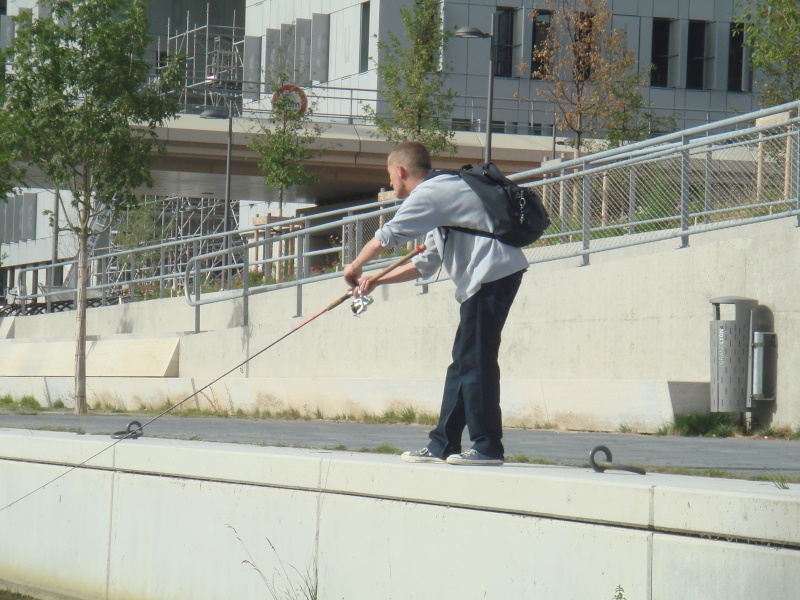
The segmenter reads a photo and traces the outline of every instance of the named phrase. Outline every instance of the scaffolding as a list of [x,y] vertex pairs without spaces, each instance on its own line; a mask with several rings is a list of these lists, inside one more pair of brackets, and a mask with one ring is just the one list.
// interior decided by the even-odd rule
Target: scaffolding
[[196,113],[211,107],[227,107],[229,102],[233,102],[235,114],[241,114],[241,100],[244,63],[244,46],[245,28],[236,26],[236,12],[233,13],[233,25],[227,26],[210,24],[210,5],[206,4],[206,24],[192,24],[190,13],[186,13],[185,30],[178,31],[179,24],[168,21],[167,53],[183,54],[186,58],[186,66],[184,76],[184,91],[182,97],[182,112]]
[[[162,48],[159,36],[158,55],[160,61],[171,53],[184,55],[186,59],[181,100],[181,112],[199,114],[205,109],[219,107],[227,116],[229,103],[233,106],[233,114],[241,115],[241,103],[244,51],[244,27],[236,27],[236,11],[232,12],[232,25],[212,25],[210,4],[206,4],[205,23],[198,24],[187,9],[185,21],[167,20],[166,49]],[[226,231],[225,209],[228,204],[228,230],[238,230],[239,202],[231,199],[145,196],[142,205],[153,207],[158,212],[152,234],[159,236],[158,242],[176,242],[169,256],[163,257],[170,269],[180,272],[185,268],[186,262],[198,248],[192,244],[199,239],[199,251],[204,254],[222,249],[222,238],[218,235]],[[131,265],[109,264],[108,268],[112,278],[121,280],[131,277]],[[112,253],[131,248],[124,248],[111,236],[108,251]],[[116,225],[127,222],[132,211],[114,216]],[[147,269],[153,257],[139,256],[143,268]]]
[[[131,249],[121,242],[117,235],[111,235],[108,251],[112,256],[106,270],[107,283],[119,283],[142,276],[163,260],[166,271],[183,274],[188,260],[196,253],[207,254],[223,249],[222,234],[225,230],[225,200],[207,198],[169,197],[146,196],[140,206],[145,210],[150,206],[153,213],[158,212],[152,227],[152,240],[138,240],[144,246],[173,242],[164,256],[156,256],[149,252],[140,252],[136,258],[136,264],[119,264],[117,253]],[[116,233],[125,227],[130,220],[133,212],[142,208],[126,210],[115,219]],[[230,232],[238,230],[238,201],[231,201],[229,217]],[[221,260],[219,256],[211,266],[219,266]]]

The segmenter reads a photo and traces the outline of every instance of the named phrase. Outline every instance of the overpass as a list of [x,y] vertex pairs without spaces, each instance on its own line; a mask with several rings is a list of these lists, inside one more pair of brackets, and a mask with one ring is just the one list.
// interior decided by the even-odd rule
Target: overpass
[[[368,198],[374,200],[381,188],[389,188],[385,165],[391,145],[374,137],[375,127],[334,123],[324,127],[318,143],[322,154],[310,162],[310,169],[320,177],[320,182],[286,191],[288,201],[328,204]],[[180,115],[158,130],[159,139],[165,144],[166,154],[154,156],[152,166],[155,188],[142,191],[153,195],[224,198],[225,186],[228,119],[203,119],[196,115]],[[257,129],[257,121],[253,118],[233,118],[231,181],[232,199],[263,200],[274,198],[274,193],[267,190],[257,167],[257,154],[248,148],[250,138]],[[504,172],[511,173],[538,167],[553,156],[553,141],[550,137],[503,134],[493,134],[492,152],[494,160]],[[481,162],[483,154],[484,134],[469,132],[455,132],[455,142],[459,149],[456,157],[440,157],[434,163],[441,168],[458,168],[464,164]],[[558,143],[556,150],[558,157],[572,155],[572,149]]]

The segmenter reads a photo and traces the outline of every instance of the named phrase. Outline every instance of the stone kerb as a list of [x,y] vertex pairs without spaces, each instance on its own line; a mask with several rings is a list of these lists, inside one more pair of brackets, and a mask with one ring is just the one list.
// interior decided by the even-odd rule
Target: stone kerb
[[[144,438],[120,441],[61,433],[0,430],[0,480],[0,508],[51,480],[47,486],[0,513],[0,582],[42,589],[73,598],[144,599],[169,597],[256,597],[261,580],[248,567],[236,570],[248,556],[271,578],[288,563],[301,571],[311,564],[322,594],[333,597],[361,598],[392,597],[415,598],[446,597],[457,588],[461,597],[476,598],[490,589],[505,597],[599,597],[623,583],[627,596],[660,600],[681,589],[685,598],[729,599],[704,583],[702,570],[680,556],[709,557],[705,569],[750,591],[753,577],[737,567],[750,558],[763,566],[767,543],[778,571],[758,589],[779,598],[800,571],[800,487],[781,490],[767,483],[607,472],[602,474],[579,468],[508,464],[499,469],[406,464],[391,456]],[[496,547],[490,569],[475,569],[470,561],[448,563],[447,569],[429,569],[407,559],[424,546],[436,555],[453,546],[466,553],[477,538]],[[89,465],[65,472],[105,448]],[[75,543],[90,543],[90,551],[74,553]],[[678,560],[682,568],[670,570],[666,562]],[[565,564],[581,577],[565,577]],[[35,572],[20,562],[35,561]],[[719,558],[736,556],[729,566]]]

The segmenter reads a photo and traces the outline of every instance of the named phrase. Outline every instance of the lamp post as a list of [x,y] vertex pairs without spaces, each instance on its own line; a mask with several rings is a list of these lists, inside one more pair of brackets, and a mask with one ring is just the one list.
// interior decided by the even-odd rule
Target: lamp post
[[496,49],[494,36],[495,24],[495,13],[492,12],[490,23],[489,33],[484,32],[474,27],[464,27],[459,29],[455,32],[455,36],[468,39],[479,38],[490,38],[489,68],[486,121],[486,132],[484,154],[484,162],[490,162],[491,156],[492,120],[494,77],[494,66]]
[[[230,274],[227,269],[229,262],[229,254],[227,251],[230,247],[229,238],[231,193],[230,195],[231,173],[232,141],[233,100],[228,98],[228,113],[227,117],[228,121],[227,147],[226,164],[226,176],[223,221],[224,236],[223,241],[223,250],[226,251],[223,255],[222,289],[230,289],[231,279]],[[226,117],[214,109],[206,109],[200,115],[201,118],[212,119],[221,119]]]

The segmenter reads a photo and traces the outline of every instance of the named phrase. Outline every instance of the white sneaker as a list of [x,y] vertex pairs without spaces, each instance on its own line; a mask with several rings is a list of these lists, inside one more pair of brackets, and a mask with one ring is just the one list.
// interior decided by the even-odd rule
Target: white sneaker
[[473,449],[459,454],[454,454],[448,457],[446,461],[448,464],[459,465],[475,465],[500,466],[504,463],[503,459],[497,459],[486,456]]
[[403,461],[415,463],[444,463],[445,461],[430,452],[427,447],[426,447],[416,451],[407,451],[402,454],[401,457]]

